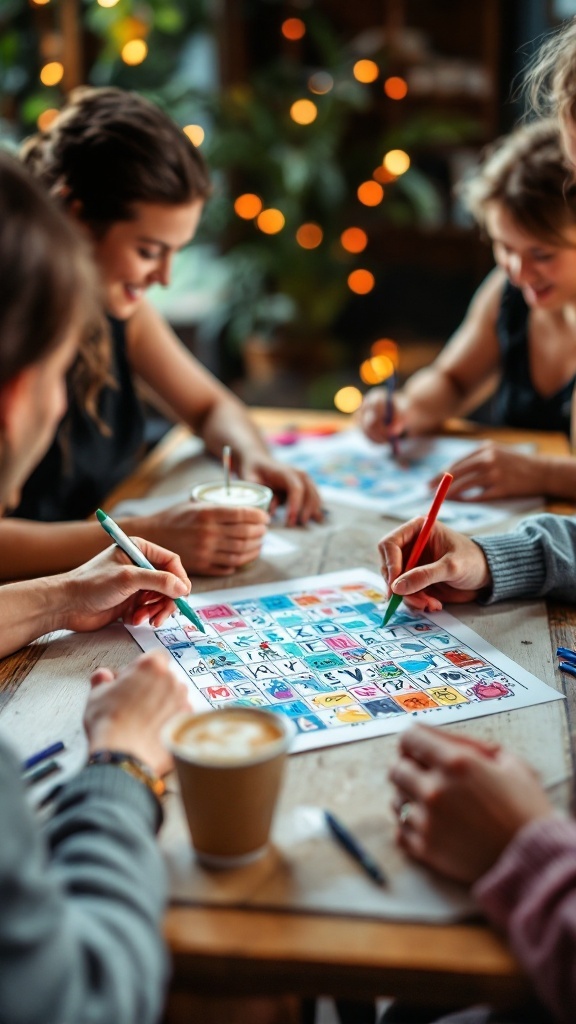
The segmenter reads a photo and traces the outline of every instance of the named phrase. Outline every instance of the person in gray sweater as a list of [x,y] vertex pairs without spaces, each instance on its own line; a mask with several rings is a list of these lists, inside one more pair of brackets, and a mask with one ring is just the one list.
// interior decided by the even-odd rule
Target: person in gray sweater
[[[493,925],[504,933],[535,987],[534,1019],[572,1024],[576,1002],[576,822],[557,816],[531,766],[496,745],[418,725],[401,736],[398,759],[389,773],[395,787],[394,808],[398,817],[398,841],[408,854],[444,875],[472,886],[476,901]],[[418,610],[439,611],[445,603],[478,600],[488,603],[509,599],[550,597],[576,602],[576,518],[544,514],[525,519],[508,534],[468,538],[436,522],[417,567],[405,573],[401,569],[424,520],[415,519],[384,537],[379,546],[383,573],[391,592],[401,594],[407,605]],[[442,1018],[442,1024],[495,1024],[503,1019],[486,1007],[471,1009]],[[382,1023],[408,1024],[418,1019],[408,1007],[395,1006]],[[524,1024],[533,1018],[523,1011],[519,1019]]]
[[[27,803],[19,764],[5,736],[0,742],[0,1022],[12,1024],[154,1024],[161,1014],[168,966],[160,925],[167,894],[162,860],[154,837],[163,816],[158,798],[163,788],[161,777],[172,764],[158,737],[166,720],[187,706],[186,690],[171,674],[165,654],[145,654],[117,675],[103,667],[94,672],[84,719],[89,751],[88,765],[60,790],[49,821],[43,829]],[[66,407],[65,376],[86,325],[94,286],[91,264],[80,237],[18,163],[0,152],[0,511],[17,502],[21,484],[46,448]],[[173,598],[188,593],[190,585],[177,556],[155,545],[138,542],[157,569],[151,585],[150,571],[133,566],[118,548],[109,548],[85,565],[59,576],[10,584],[0,588],[0,657],[55,628],[92,630],[121,618],[134,624],[149,620],[159,625],[174,609]]]

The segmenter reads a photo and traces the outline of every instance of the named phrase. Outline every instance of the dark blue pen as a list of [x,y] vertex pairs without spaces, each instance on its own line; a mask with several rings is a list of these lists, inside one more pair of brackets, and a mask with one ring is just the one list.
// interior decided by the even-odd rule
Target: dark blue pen
[[560,657],[575,665],[576,665],[576,652],[570,649],[561,646],[557,648],[556,654]]
[[371,879],[381,886],[387,885],[386,877],[379,866],[346,827],[330,812],[325,809],[324,813],[326,822],[335,839],[357,862]]
[[559,665],[559,669],[564,672],[570,674],[576,678],[576,663],[572,663],[560,661]]
[[[394,410],[393,401],[393,396],[395,388],[395,373],[392,373],[386,382],[387,390],[387,397],[385,423],[389,428],[393,419]],[[397,435],[389,436],[389,442],[391,446],[393,458],[398,460],[399,452],[399,441]]]
[[32,755],[21,764],[22,771],[26,771],[43,761],[64,750],[64,743],[61,741],[57,741],[48,747]]

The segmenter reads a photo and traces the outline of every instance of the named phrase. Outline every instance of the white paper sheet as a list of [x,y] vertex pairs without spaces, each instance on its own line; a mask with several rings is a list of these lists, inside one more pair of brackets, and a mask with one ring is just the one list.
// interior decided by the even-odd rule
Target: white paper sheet
[[[411,438],[400,441],[400,460],[394,460],[389,445],[378,445],[367,439],[360,431],[353,429],[319,439],[304,438],[289,446],[276,445],[273,452],[279,460],[306,471],[316,483],[323,498],[327,501],[369,509],[404,520],[427,512],[432,496],[429,481],[456,461],[477,449],[482,442],[456,438]],[[461,532],[471,532],[504,520],[510,516],[542,507],[543,498],[536,497],[502,502],[445,502],[438,518]],[[519,451],[531,450],[529,445],[514,446]]]
[[172,656],[175,669],[187,683],[192,707],[198,711],[233,703],[261,707],[289,716],[299,729],[291,752],[313,749],[402,731],[415,721],[444,724],[560,699],[562,695],[522,668],[450,614],[411,615],[402,605],[386,628],[380,626],[386,602],[381,577],[367,569],[357,568],[318,576],[194,595],[190,602],[206,626],[205,636],[179,614],[158,630],[147,626],[127,627],[144,651],[164,646]]

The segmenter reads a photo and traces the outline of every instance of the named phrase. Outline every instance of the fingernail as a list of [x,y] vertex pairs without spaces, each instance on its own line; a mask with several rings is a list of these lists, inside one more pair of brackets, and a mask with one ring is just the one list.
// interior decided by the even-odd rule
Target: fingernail
[[392,591],[395,593],[401,594],[406,591],[406,581],[404,577],[400,577],[395,580],[391,586]]

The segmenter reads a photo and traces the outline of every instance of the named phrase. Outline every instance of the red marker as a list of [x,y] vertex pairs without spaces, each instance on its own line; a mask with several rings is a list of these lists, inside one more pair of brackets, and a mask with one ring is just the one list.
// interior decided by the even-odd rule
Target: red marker
[[[449,473],[444,473],[433,499],[432,504],[413,547],[403,572],[406,572],[415,567],[427,542],[447,492],[453,480],[453,475]],[[402,596],[398,594],[393,594],[390,600],[384,616],[381,628],[385,626],[397,609],[402,600]]]

